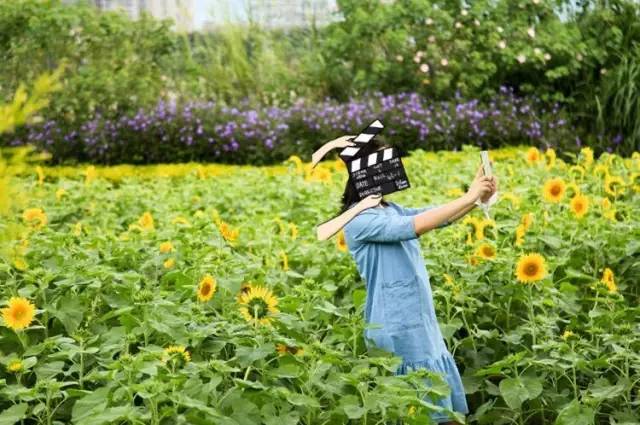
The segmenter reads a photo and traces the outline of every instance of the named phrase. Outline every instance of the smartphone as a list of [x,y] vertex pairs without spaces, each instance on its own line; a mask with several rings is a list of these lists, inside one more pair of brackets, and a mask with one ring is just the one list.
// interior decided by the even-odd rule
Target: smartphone
[[480,152],[481,156],[481,158],[484,174],[486,176],[490,176],[492,175],[492,171],[489,156],[489,152],[485,150]]
[[[484,175],[487,176],[492,176],[492,171],[491,166],[489,158],[489,153],[486,149],[480,152]],[[482,203],[480,204],[486,218],[489,219],[490,217],[488,209],[489,209],[488,204]]]

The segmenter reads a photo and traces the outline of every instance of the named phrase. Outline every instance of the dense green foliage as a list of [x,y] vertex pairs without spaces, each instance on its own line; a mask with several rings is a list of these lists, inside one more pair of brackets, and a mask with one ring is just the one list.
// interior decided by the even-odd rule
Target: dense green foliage
[[[377,351],[366,352],[363,338],[364,284],[341,240],[322,242],[315,240],[315,225],[336,212],[346,173],[339,162],[321,163],[312,173],[307,163],[266,168],[191,164],[145,167],[47,168],[26,172],[14,185],[31,195],[27,205],[15,211],[15,219],[24,219],[26,231],[14,241],[15,257],[0,262],[0,304],[20,295],[36,306],[34,321],[23,330],[10,329],[11,321],[0,321],[0,417],[34,423],[104,424],[108,423],[279,424],[375,424],[401,418],[408,424],[424,424],[434,405],[419,401],[420,393],[436,397],[448,391],[435,376],[430,388],[417,376],[392,377],[397,360]],[[490,210],[495,223],[485,222],[479,210],[449,226],[421,236],[441,329],[462,373],[471,413],[469,423],[503,425],[514,423],[572,425],[637,423],[640,412],[639,258],[640,154],[627,159],[605,154],[594,163],[585,149],[577,159],[577,168],[546,154],[513,149],[492,151],[497,175],[503,176],[500,199]],[[476,148],[461,152],[415,153],[405,161],[412,188],[389,197],[404,206],[436,205],[460,194],[461,186],[470,181],[479,157]],[[244,282],[273,290],[279,312],[268,313],[272,327],[246,321],[238,303]],[[545,272],[533,283],[519,283],[516,268],[523,254],[542,254]],[[544,197],[543,184],[553,176],[567,184],[554,204]],[[210,300],[198,301],[199,284],[208,273],[218,284]],[[184,347],[191,359],[165,352],[172,344]],[[573,201],[578,193],[588,198],[586,209],[576,209]]]

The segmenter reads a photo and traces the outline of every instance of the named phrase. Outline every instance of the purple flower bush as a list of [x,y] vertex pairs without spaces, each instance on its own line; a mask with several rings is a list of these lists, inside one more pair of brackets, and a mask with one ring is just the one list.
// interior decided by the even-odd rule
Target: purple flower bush
[[288,107],[254,107],[245,101],[233,107],[210,102],[188,102],[183,104],[161,101],[150,111],[139,110],[135,115],[112,118],[96,115],[91,120],[75,126],[61,121],[49,121],[28,127],[2,143],[11,145],[32,144],[51,153],[55,163],[73,160],[101,163],[148,163],[194,161],[212,161],[226,163],[266,164],[284,160],[292,153],[308,159],[314,150],[326,141],[344,134],[355,134],[374,119],[381,119],[386,128],[383,134],[387,142],[406,151],[414,149],[437,150],[441,149],[458,150],[464,143],[492,148],[512,144],[523,144],[560,149],[575,147],[575,133],[558,105],[546,105],[538,99],[519,97],[504,86],[497,95],[487,101],[465,100],[457,96],[451,101],[431,101],[414,93],[387,95],[376,93],[343,104],[330,100],[313,102],[302,99]]

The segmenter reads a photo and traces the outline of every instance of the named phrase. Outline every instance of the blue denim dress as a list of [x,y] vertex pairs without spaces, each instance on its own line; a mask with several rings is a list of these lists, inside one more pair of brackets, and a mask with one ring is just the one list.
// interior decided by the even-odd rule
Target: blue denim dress
[[[437,401],[425,400],[464,414],[468,411],[464,390],[456,364],[446,346],[436,319],[428,273],[421,253],[418,238],[413,227],[413,216],[434,207],[414,208],[405,208],[388,201],[388,206],[370,208],[360,213],[347,224],[344,229],[347,244],[367,287],[365,310],[365,321],[376,325],[376,329],[365,329],[365,340],[368,348],[372,341],[378,347],[402,357],[403,361],[396,374],[405,374],[412,369],[424,368],[443,374],[451,389],[450,395]],[[435,422],[445,422],[449,420],[444,414],[435,413],[431,416]],[[450,224],[446,221],[440,227]]]

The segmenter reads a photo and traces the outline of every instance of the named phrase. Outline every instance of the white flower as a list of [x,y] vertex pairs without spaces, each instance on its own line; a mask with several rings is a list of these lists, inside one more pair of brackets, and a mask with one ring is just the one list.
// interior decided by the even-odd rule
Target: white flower
[[430,35],[428,38],[428,42],[431,43],[435,43],[436,39],[434,35]]
[[577,53],[576,55],[576,59],[579,61],[582,61],[583,59],[583,57],[581,53]]
[[535,49],[534,47],[534,54],[536,55],[540,55],[542,54],[542,50],[541,49],[536,47]]
[[429,71],[429,67],[428,64],[422,64],[420,67],[420,71],[424,73],[426,73]]
[[521,64],[525,62],[526,60],[526,56],[523,54],[519,54],[521,55],[518,55],[516,59],[517,59],[517,61]]
[[458,22],[455,23],[455,28],[457,28],[458,29],[463,27],[462,23]]
[[607,69],[606,68],[602,68],[600,71],[601,75],[605,75],[607,73]]
[[540,0],[532,0],[532,3],[536,5],[538,5],[540,2]]
[[502,33],[503,32],[503,28],[500,26],[499,25],[496,29],[498,33]]
[[500,42],[499,40],[498,47],[501,49],[505,49],[507,44],[506,45],[506,41],[502,40]]
[[527,31],[527,33],[531,38],[535,38],[535,28],[533,27],[529,27]]
[[399,62],[403,62],[403,56],[401,55],[397,55],[396,58],[397,61]]
[[466,9],[462,9],[461,14],[463,15],[461,16],[466,16],[468,15],[468,11]]
[[426,18],[425,20],[425,24],[427,25],[431,25],[433,24],[433,20],[430,18]]
[[549,61],[551,59],[551,55],[549,53],[545,53],[544,56],[543,55],[545,61]]
[[440,62],[442,66],[447,66],[448,64],[448,60],[446,58],[442,58]]
[[476,26],[480,26],[480,21],[478,19],[474,19],[474,23]]

